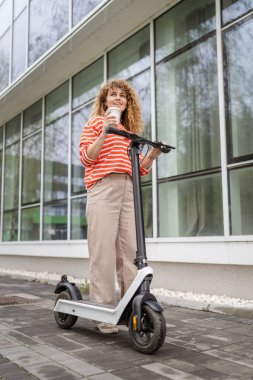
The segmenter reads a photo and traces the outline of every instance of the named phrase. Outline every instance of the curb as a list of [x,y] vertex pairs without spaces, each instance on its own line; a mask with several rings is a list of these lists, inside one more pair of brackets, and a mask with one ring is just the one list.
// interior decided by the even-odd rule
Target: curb
[[229,304],[222,304],[216,303],[191,300],[184,299],[177,297],[171,297],[164,295],[158,295],[154,294],[160,304],[180,307],[207,312],[212,312],[222,314],[229,316],[234,316],[238,317],[242,319],[253,319],[253,307],[251,308],[236,306]]

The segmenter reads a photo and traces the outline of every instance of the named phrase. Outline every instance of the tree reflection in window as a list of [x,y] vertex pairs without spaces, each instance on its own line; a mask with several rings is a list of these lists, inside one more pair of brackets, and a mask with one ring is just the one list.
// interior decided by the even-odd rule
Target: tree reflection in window
[[30,16],[29,31],[29,65],[30,65],[49,49],[62,37],[68,32],[69,0],[31,0],[29,12]]

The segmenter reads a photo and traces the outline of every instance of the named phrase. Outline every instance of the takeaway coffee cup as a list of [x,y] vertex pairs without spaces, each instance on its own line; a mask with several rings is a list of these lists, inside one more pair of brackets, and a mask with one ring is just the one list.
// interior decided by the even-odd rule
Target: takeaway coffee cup
[[117,120],[117,124],[121,123],[120,122],[121,116],[121,112],[119,108],[115,107],[109,107],[108,109],[110,113],[110,115],[113,115]]

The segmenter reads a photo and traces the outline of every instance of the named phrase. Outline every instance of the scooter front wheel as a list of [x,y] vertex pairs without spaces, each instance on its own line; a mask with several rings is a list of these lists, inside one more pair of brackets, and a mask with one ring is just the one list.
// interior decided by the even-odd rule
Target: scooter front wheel
[[129,332],[130,338],[136,350],[143,353],[148,354],[154,353],[156,351],[161,347],[164,342],[166,335],[166,323],[163,314],[160,312],[155,311],[149,306],[144,304],[142,307],[141,322],[141,331],[137,331],[134,321],[135,315],[133,311],[129,321]]
[[[68,329],[72,327],[76,322],[78,318],[79,317],[75,316],[69,314],[58,312],[54,312],[54,314],[56,322],[60,328],[64,329]],[[67,291],[62,291],[58,296],[56,299],[55,304],[56,306],[57,301],[60,299],[72,300],[70,293]]]

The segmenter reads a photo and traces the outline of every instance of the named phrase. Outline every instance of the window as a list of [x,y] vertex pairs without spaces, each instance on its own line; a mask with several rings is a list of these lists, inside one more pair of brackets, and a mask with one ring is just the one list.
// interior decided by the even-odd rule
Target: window
[[150,67],[150,52],[149,31],[149,27],[146,27],[131,37],[108,53],[108,78],[115,78],[128,79]]
[[72,108],[74,109],[92,100],[97,95],[102,82],[103,82],[103,58],[99,59],[73,77],[72,104]]
[[228,105],[227,122],[229,130],[229,144],[228,157],[230,162],[240,161],[253,157],[253,110],[252,106],[253,92],[253,78],[252,67],[253,53],[252,49],[253,39],[253,18],[246,22],[227,32],[226,37],[227,65],[227,95]]
[[27,1],[28,0],[14,0],[14,4],[13,2],[14,7],[13,16],[14,14],[14,19],[22,12],[25,7],[26,9]]
[[215,4],[214,0],[197,0],[191,1],[187,0],[182,2],[158,18],[155,24],[156,36],[155,43],[156,41],[156,49],[155,56],[157,62],[167,56],[168,56],[176,51],[206,35],[215,29]]
[[0,37],[4,34],[9,27],[10,27],[12,18],[12,0],[4,0],[0,5]]
[[22,209],[21,214],[21,240],[26,241],[40,240],[40,207],[30,207],[28,208]]
[[72,6],[73,18],[72,25],[74,26],[85,17],[91,13],[98,4],[101,3],[102,0],[84,0],[86,1],[80,0],[72,0]]
[[205,175],[199,177],[187,178],[159,184],[159,237],[179,237],[223,235],[223,229],[222,200],[221,189],[221,178],[220,174]]
[[252,221],[253,209],[253,195],[252,191],[253,181],[253,167],[241,167],[243,168],[234,169],[230,171],[230,191],[231,213],[231,231],[232,235],[253,235],[253,225]]
[[9,51],[10,43],[10,30],[7,30],[4,35],[0,36],[0,87],[0,92],[6,88],[8,86],[9,82],[9,75],[10,55]]
[[83,127],[90,117],[91,109],[92,104],[88,104],[88,105],[82,108],[76,112],[72,115],[72,134],[71,149],[72,147],[71,154],[71,178],[72,176],[71,185],[71,191],[72,195],[77,194],[81,192],[84,192],[85,188],[84,181],[84,171],[85,169],[80,160],[79,148],[81,132]]
[[98,92],[103,80],[103,58],[100,58],[92,64],[73,77],[72,86],[72,106],[73,110],[72,115],[71,142],[71,193],[72,197],[71,206],[71,239],[85,239],[87,236],[87,226],[85,214],[86,204],[86,196],[81,198],[74,198],[79,194],[85,192],[84,177],[84,166],[80,163],[79,149],[80,137],[85,123],[89,120],[91,112],[93,101]]
[[19,75],[25,71],[26,65],[25,58],[26,60],[26,50],[27,46],[26,39],[26,26],[27,12],[26,8],[16,19],[13,24],[13,35],[12,58],[12,80],[15,80]]
[[[0,213],[2,212],[1,207],[2,188],[2,173],[3,157],[3,126],[1,126],[0,129]],[[0,224],[0,228],[1,230],[1,226]]]
[[253,0],[221,0],[222,2],[222,16],[223,24],[228,24],[226,23],[230,22],[243,15],[249,11],[253,9]]
[[87,231],[86,210],[86,197],[84,197],[80,198],[72,199],[71,206],[71,239],[86,239],[87,237]]
[[66,82],[51,93],[46,98],[46,112],[45,117],[46,121],[45,130],[44,177],[44,239],[67,239],[67,207],[68,185],[68,135],[69,113],[69,83]]
[[[177,149],[168,156],[163,155],[158,158],[159,208],[159,236],[166,237],[217,235],[223,234],[223,224],[220,170],[221,161],[220,156],[217,67],[216,54],[216,39],[213,31],[215,26],[214,11],[214,1],[204,1],[191,2],[187,1],[181,3],[156,20],[155,26],[156,34],[156,89],[157,125],[158,139],[167,141]],[[166,33],[163,32],[165,23],[167,26]],[[214,171],[218,174],[208,174]]]
[[4,196],[3,229],[3,241],[16,241],[18,238],[18,217],[19,195],[19,173],[20,151],[20,123],[21,119],[20,115],[16,116],[16,117],[6,124],[5,149],[5,157],[4,180],[4,191],[3,198]]
[[168,156],[164,155],[159,158],[158,172],[159,178],[163,178],[213,168],[220,166],[219,114],[218,113],[218,90],[217,73],[216,50],[216,41],[213,36],[206,41],[190,48],[170,60],[159,63],[156,68],[157,78],[157,117],[158,139],[168,141],[173,145],[176,146],[176,150]]
[[29,65],[30,65],[49,49],[62,37],[68,32],[69,0],[31,0],[29,12],[30,12],[29,35]]

